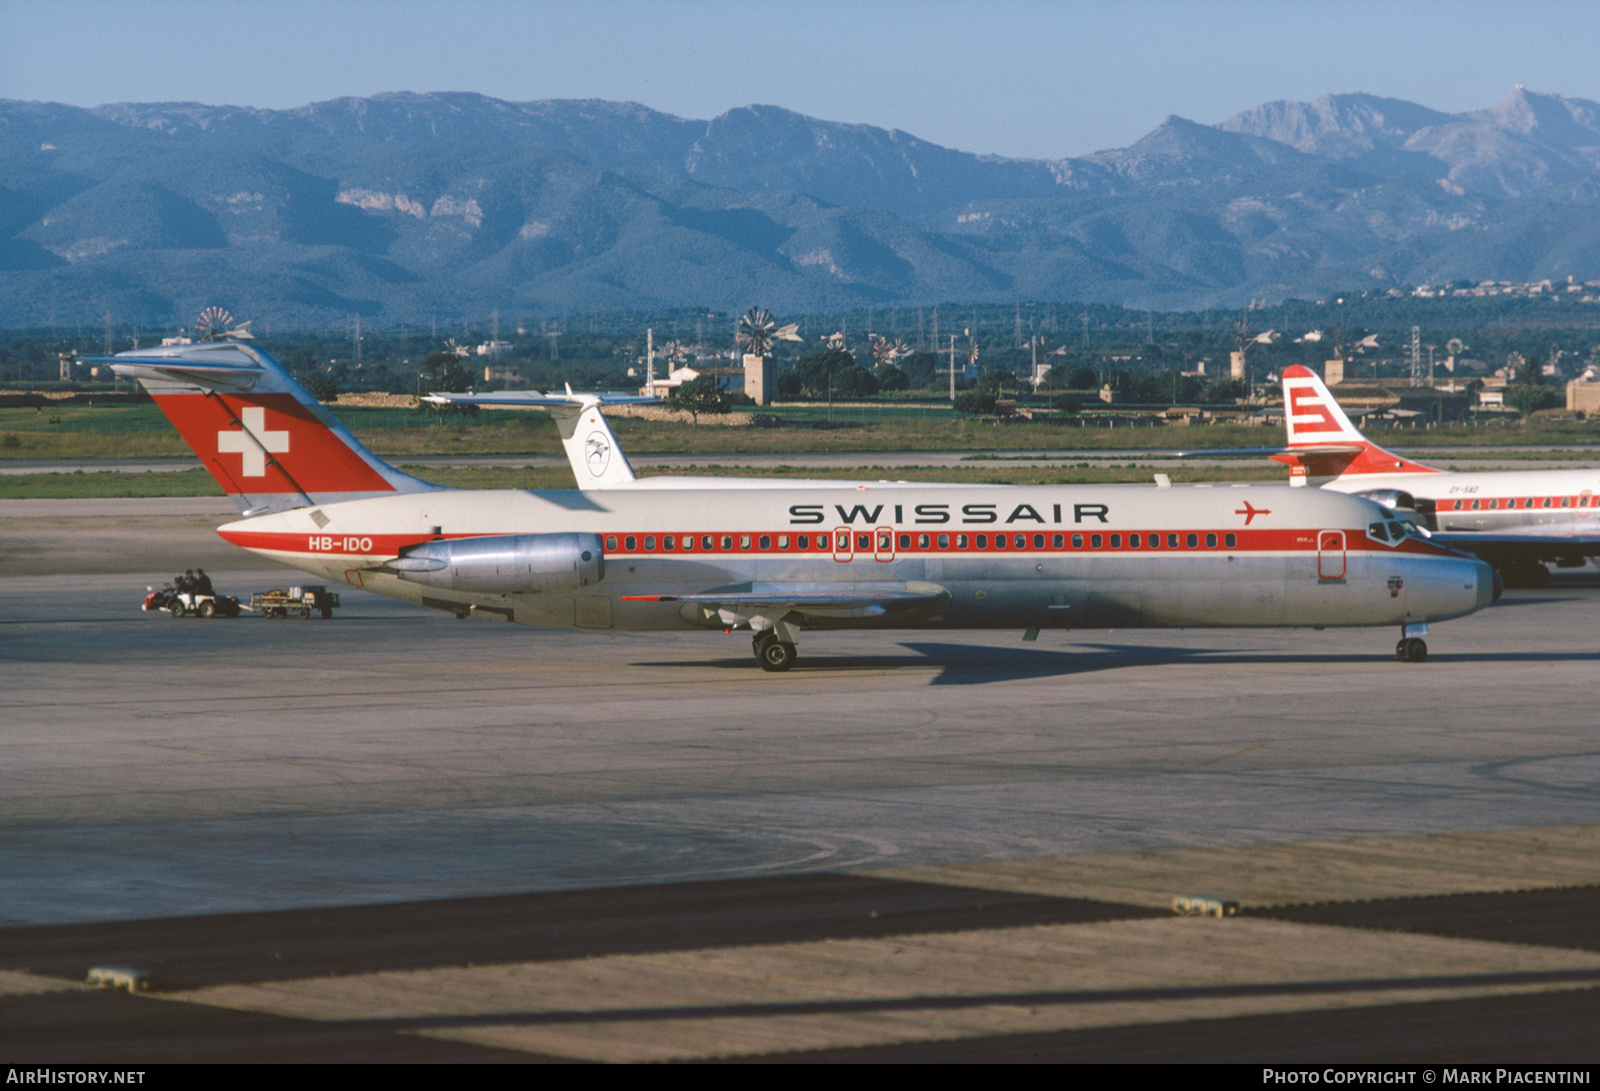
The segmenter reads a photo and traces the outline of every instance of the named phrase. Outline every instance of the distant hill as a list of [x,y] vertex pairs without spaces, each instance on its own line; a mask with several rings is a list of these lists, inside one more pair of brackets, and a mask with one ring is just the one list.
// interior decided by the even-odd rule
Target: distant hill
[[1070,299],[1158,309],[1189,309],[1454,279],[1600,278],[1600,104],[1517,89],[1497,106],[1460,115],[1360,93],[1265,104],[1213,127],[1172,116],[1131,147],[1066,160],[1014,160],[947,149],[899,131],[821,121],[772,106],[746,106],[708,121],[685,120],[629,103],[557,100],[514,104],[472,94],[388,94],[277,111],[183,103],[109,105],[91,110],[46,103],[0,103],[0,326],[115,319],[153,324],[184,322],[210,303],[277,325],[319,325],[358,313],[377,323],[502,312],[530,316],[595,309],[700,306],[731,313],[753,305],[811,311],[957,300]]

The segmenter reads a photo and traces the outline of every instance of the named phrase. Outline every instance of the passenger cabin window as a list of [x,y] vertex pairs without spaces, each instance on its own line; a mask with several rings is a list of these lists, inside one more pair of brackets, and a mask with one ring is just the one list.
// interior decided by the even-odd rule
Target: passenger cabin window
[[771,537],[768,535],[762,535],[759,539],[759,549],[762,551],[767,551],[771,549]]
[[722,535],[720,541],[720,548],[724,551],[731,551],[733,547],[733,539],[731,535]]
[[666,551],[673,551],[675,548],[675,537],[671,535],[663,536],[663,549]]
[[964,533],[956,535],[956,545],[958,549],[967,549],[969,542],[968,535]]
[[1063,534],[1058,533],[1053,535],[1052,540],[1052,547],[1057,550],[1063,549],[1064,545],[1065,539]]
[[631,535],[624,538],[624,548],[628,551],[634,551],[637,545],[637,541],[636,537]]
[[685,551],[693,551],[695,547],[695,540],[693,535],[684,535],[682,538],[682,549]]
[[1168,535],[1167,542],[1167,547],[1173,549],[1179,548],[1179,535],[1175,533]]
[[810,549],[810,539],[808,534],[801,534],[797,536],[797,548],[803,550]]
[[1189,533],[1186,537],[1186,544],[1188,548],[1197,548],[1198,544],[1198,536],[1194,533]]
[[861,551],[870,551],[872,548],[872,536],[869,534],[858,534],[856,537],[856,548]]
[[996,534],[994,540],[994,549],[999,550],[1005,549],[1007,545],[1006,535],[1002,534]]
[[928,534],[920,534],[918,537],[918,548],[925,550],[930,548],[931,539]]
[[1217,535],[1214,533],[1208,533],[1206,536],[1206,544],[1207,548],[1215,548],[1217,544]]
[[740,535],[739,549],[748,551],[751,547],[752,539],[750,535]]
[[1141,536],[1138,534],[1130,534],[1128,539],[1130,548],[1137,549],[1141,547]]
[[1225,547],[1231,549],[1237,547],[1237,536],[1233,533],[1227,533],[1224,538],[1224,543]]
[[1071,539],[1072,549],[1083,549],[1083,534],[1073,534]]
[[903,533],[899,535],[899,544],[898,548],[903,551],[911,548],[911,535]]
[[1110,547],[1114,549],[1122,547],[1122,538],[1120,534],[1114,534],[1116,533],[1110,535]]
[[617,537],[613,535],[608,535],[605,539],[605,549],[608,551],[616,551],[617,547]]
[[1102,536],[1099,534],[1090,534],[1090,547],[1093,549],[1100,549],[1102,546]]
[[777,546],[779,550],[788,550],[790,547],[790,540],[788,535],[779,535],[777,539]]
[[950,536],[946,533],[944,534],[939,534],[937,539],[938,549],[943,550],[948,549],[950,544]]
[[988,538],[987,534],[978,534],[976,537],[976,548],[983,549],[988,547]]

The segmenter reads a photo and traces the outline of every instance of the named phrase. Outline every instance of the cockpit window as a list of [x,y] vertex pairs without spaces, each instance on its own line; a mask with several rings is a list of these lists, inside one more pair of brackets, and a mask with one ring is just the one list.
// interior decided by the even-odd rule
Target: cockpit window
[[1392,521],[1387,524],[1394,540],[1398,541],[1404,538],[1407,534],[1407,530],[1404,524]]
[[1369,536],[1379,541],[1388,541],[1389,537],[1385,525],[1381,522],[1375,522],[1369,526]]

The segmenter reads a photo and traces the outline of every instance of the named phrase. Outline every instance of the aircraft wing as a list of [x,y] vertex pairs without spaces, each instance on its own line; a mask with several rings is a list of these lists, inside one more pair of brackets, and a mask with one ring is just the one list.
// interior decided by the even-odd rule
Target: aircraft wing
[[949,590],[935,584],[912,581],[900,583],[861,583],[844,585],[813,583],[747,583],[688,594],[623,596],[621,601],[678,602],[697,609],[705,621],[718,616],[725,624],[738,624],[757,616],[779,619],[791,613],[818,618],[864,620],[902,612],[939,606],[950,598]]
[[1600,525],[1588,525],[1581,529],[1569,523],[1532,525],[1501,531],[1432,531],[1429,536],[1430,541],[1462,551],[1503,560],[1517,558],[1533,561],[1560,556],[1600,556]]

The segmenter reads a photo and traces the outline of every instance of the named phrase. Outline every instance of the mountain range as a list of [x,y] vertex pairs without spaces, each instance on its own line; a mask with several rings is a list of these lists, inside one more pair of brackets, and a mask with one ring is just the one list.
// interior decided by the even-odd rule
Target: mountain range
[[512,103],[468,93],[395,93],[274,110],[183,103],[121,104],[91,108],[0,100],[0,327],[114,320],[150,324],[187,322],[207,304],[279,325],[329,325],[357,313],[378,324],[488,314],[540,317],[571,311],[697,307],[734,313],[758,303],[781,313],[965,301],[1076,300],[1172,311],[1449,280],[1600,280],[1600,104],[1517,88],[1497,106],[1456,115],[1364,93],[1268,103],[1213,126],[1172,116],[1131,147],[1060,160],[1011,159],[948,149],[896,130],[823,121],[772,106],[745,106],[708,121],[686,120],[630,103],[564,100]]

